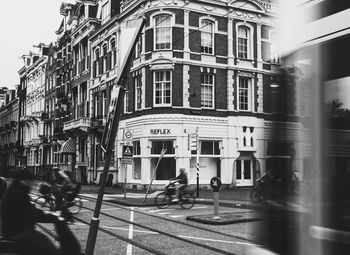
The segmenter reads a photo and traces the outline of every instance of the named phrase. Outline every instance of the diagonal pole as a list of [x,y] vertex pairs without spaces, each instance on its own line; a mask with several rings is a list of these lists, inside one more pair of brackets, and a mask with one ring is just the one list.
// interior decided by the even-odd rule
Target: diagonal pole
[[159,164],[161,159],[163,158],[165,153],[167,149],[163,148],[161,152],[161,154],[159,158],[154,171],[153,174],[151,181],[146,193],[143,203],[146,201],[147,197],[149,192],[155,176]]

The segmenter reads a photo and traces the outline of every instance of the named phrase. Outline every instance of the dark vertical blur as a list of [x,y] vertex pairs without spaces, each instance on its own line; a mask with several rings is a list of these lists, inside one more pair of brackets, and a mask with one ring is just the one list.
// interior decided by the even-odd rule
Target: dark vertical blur
[[[349,11],[348,20],[350,20],[350,0],[325,0],[323,1],[308,1],[306,8],[314,8],[307,22],[314,22],[318,19],[328,19],[331,15],[333,23],[339,17],[339,28],[336,22],[327,28],[321,27],[316,27],[318,36],[314,38],[308,38],[307,43],[290,54],[283,57],[282,66],[279,79],[279,86],[283,111],[284,119],[288,125],[281,127],[280,117],[276,116],[276,120],[273,124],[276,131],[274,140],[283,145],[286,152],[295,150],[295,154],[291,153],[284,157],[285,163],[281,164],[281,158],[268,164],[275,166],[275,175],[282,180],[283,185],[278,188],[283,196],[273,197],[267,202],[266,217],[267,221],[266,230],[269,234],[267,245],[271,250],[279,254],[326,255],[350,254],[350,32],[344,21],[344,12]],[[289,178],[291,171],[298,171],[301,177],[298,192],[290,192],[290,182]],[[290,126],[291,123],[300,124],[299,136],[295,136]],[[298,164],[298,158],[302,160],[302,164]]]

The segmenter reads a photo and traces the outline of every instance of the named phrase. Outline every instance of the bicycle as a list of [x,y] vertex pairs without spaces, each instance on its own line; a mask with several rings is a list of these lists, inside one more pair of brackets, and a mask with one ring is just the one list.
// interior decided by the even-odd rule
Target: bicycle
[[178,204],[184,209],[190,209],[194,206],[195,202],[195,199],[194,190],[189,190],[187,185],[183,192],[179,195],[179,201],[177,202],[173,202],[173,196],[174,196],[176,192],[175,190],[176,188],[174,183],[171,182],[165,186],[165,191],[162,192],[156,195],[155,199],[155,203],[158,208],[160,209],[164,209],[168,207],[169,205],[174,204]]
[[[53,195],[52,188],[49,184],[45,183],[40,183],[39,182],[38,191],[42,194],[36,198],[33,202],[40,205],[43,210],[48,209],[46,210],[54,211],[62,209],[63,208],[57,208],[57,201],[56,203],[57,198]],[[79,213],[83,206],[83,202],[80,196],[74,192],[70,191],[63,193],[62,200],[63,200],[61,204],[67,209],[69,213],[73,215]]]

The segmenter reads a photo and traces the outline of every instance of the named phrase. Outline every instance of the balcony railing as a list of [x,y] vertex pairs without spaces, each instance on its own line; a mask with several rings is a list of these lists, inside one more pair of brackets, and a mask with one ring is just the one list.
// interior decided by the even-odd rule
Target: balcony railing
[[81,117],[65,122],[63,128],[64,131],[75,129],[82,129],[86,131],[90,126],[90,119],[87,117]]

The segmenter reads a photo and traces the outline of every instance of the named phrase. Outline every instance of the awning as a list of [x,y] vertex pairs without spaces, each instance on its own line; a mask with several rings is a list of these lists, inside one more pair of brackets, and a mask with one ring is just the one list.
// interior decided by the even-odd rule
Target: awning
[[60,153],[65,154],[63,153],[68,154],[74,154],[76,151],[76,142],[74,138],[71,138],[69,139],[63,143],[61,149],[60,148]]

